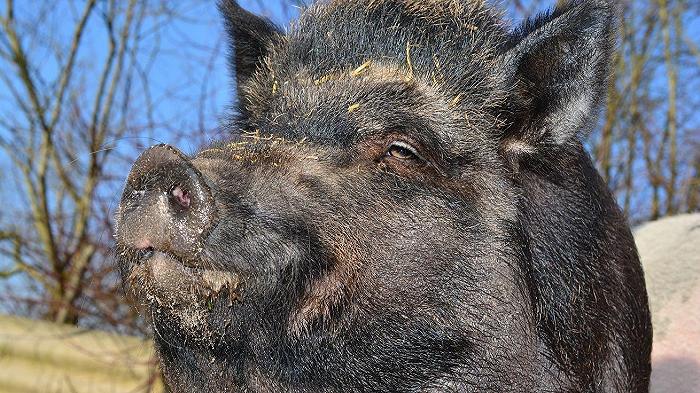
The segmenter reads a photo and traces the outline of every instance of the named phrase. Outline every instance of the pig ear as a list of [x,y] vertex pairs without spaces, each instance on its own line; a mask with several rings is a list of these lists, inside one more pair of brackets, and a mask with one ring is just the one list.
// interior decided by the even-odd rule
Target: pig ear
[[518,155],[536,152],[548,146],[571,143],[587,133],[592,126],[605,91],[616,39],[617,7],[606,1],[585,0],[568,2],[549,13],[528,21],[512,34],[510,47],[501,58],[507,84],[515,91],[508,101],[507,116],[511,118],[509,129],[503,137],[503,147],[507,153]]
[[240,96],[242,86],[251,78],[262,62],[274,43],[283,37],[283,33],[270,21],[249,12],[240,7],[235,0],[220,0],[218,5],[224,19],[225,27],[229,37],[230,48],[229,57],[229,63],[236,77],[238,92]]

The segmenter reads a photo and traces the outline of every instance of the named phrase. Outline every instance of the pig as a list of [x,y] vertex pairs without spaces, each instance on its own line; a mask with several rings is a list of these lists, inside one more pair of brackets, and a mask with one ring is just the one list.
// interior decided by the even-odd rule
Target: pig
[[230,63],[235,76],[235,109],[220,126],[231,135],[188,156],[168,144],[155,146],[141,154],[129,173],[115,220],[116,256],[127,293],[149,319],[166,382],[174,392],[647,392],[650,372],[651,326],[643,275],[629,226],[581,143],[595,123],[616,43],[617,5],[607,0],[570,1],[511,30],[494,7],[478,0],[328,0],[308,7],[286,32],[228,0],[219,4],[231,42]]

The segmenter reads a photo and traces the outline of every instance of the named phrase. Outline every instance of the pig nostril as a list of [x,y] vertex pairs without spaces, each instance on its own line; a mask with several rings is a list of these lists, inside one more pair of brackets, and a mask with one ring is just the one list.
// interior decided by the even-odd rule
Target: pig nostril
[[191,199],[190,194],[179,186],[176,186],[171,193],[172,196],[179,205],[184,208],[189,208],[191,204]]

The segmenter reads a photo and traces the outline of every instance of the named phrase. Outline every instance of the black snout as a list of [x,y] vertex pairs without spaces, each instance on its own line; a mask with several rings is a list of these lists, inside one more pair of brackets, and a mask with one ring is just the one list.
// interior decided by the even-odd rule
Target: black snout
[[151,147],[138,158],[129,174],[116,219],[116,237],[118,242],[124,246],[140,250],[153,250],[169,253],[185,261],[195,261],[201,248],[201,242],[216,219],[214,200],[202,174],[193,166],[185,155],[172,146],[162,144]]

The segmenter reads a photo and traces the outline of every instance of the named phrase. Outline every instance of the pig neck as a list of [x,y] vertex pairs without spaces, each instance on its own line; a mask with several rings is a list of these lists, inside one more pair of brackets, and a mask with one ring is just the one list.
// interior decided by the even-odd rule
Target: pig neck
[[[641,360],[648,359],[648,354],[638,354],[639,343],[649,341],[648,308],[639,260],[632,236],[625,218],[582,146],[579,144],[565,149],[554,156],[543,156],[530,161],[520,168],[520,185],[522,192],[520,212],[531,259],[526,269],[535,313],[538,317],[537,325],[538,335],[551,358],[560,368],[574,370],[573,378],[584,385],[593,381],[596,375],[603,375],[603,383],[611,383],[621,371],[643,376],[643,370],[650,366]],[[613,357],[624,359],[621,364],[613,363]]]

